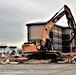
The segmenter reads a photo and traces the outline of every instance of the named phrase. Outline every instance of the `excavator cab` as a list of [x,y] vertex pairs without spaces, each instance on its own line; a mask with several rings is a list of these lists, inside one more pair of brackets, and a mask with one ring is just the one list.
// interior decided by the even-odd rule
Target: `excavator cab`
[[46,46],[47,50],[52,50],[52,47],[51,49],[52,45],[52,41],[51,43],[50,39],[46,39],[45,48]]
[[45,44],[43,45],[41,45],[40,50],[46,50],[47,51],[52,50],[52,41],[51,40],[47,38]]

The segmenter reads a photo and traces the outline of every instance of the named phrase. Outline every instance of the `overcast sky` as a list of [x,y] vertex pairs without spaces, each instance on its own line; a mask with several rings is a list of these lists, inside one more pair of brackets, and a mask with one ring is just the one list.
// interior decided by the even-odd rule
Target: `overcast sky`
[[[68,5],[68,6],[71,10],[74,17],[76,20],[76,0],[0,0],[0,44],[5,43],[3,44],[12,45],[17,45],[15,46],[21,47],[21,46],[27,39],[27,31],[25,25],[28,23],[35,22],[44,21],[44,22],[50,19],[60,8],[64,6],[64,4]],[[62,21],[65,26],[66,24],[66,23],[64,19],[63,19],[61,20],[60,21],[59,23],[58,21],[59,25]]]

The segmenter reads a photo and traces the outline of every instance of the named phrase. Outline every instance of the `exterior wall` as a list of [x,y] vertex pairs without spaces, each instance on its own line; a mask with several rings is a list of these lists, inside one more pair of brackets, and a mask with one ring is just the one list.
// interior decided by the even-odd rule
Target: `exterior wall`
[[29,37],[27,38],[32,39],[41,39],[42,33],[43,25],[36,25],[34,26],[29,26],[28,31],[30,32],[28,33]]
[[9,49],[7,46],[6,48],[2,48],[0,49],[0,53],[6,53],[10,50]]
[[73,52],[76,52],[76,38],[72,41],[75,42],[71,44],[71,48]]
[[[70,43],[71,52],[76,52],[76,35],[74,40],[73,38],[73,40],[71,44]],[[70,39],[74,36],[70,35]],[[71,30],[70,30],[71,32],[73,31]]]
[[53,26],[51,32],[50,30],[50,34],[49,35],[52,40],[53,44],[53,46],[54,50],[61,51],[62,51],[62,28],[61,28],[57,26]]
[[62,39],[63,43],[62,42],[63,48],[63,52],[70,52],[71,51],[70,42],[69,43],[70,39],[70,29],[66,28],[68,29],[63,29]]
[[13,52],[14,50],[17,55],[18,53],[17,54],[18,50],[18,47],[14,46],[16,47],[13,46],[9,47],[10,51],[9,49],[9,54]]
[[4,53],[8,53],[8,51],[10,51],[9,47],[6,47],[4,51],[2,52]]

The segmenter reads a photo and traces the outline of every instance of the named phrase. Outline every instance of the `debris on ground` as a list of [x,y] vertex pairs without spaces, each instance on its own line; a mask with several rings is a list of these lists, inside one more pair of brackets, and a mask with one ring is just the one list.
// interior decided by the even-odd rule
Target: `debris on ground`
[[30,64],[47,64],[51,63],[51,62],[50,58],[49,60],[36,60],[30,59],[32,60],[29,60],[23,63]]
[[36,59],[32,59],[26,58],[26,55],[18,55],[20,56],[12,55],[4,54],[0,55],[0,64],[18,64],[22,63],[25,64],[23,63],[28,64],[43,64],[56,63],[60,63],[58,64],[62,63],[62,64],[66,63],[64,64],[68,63],[72,64],[76,64],[76,54],[70,54],[66,53],[68,54],[64,54],[61,56],[62,60],[59,59],[57,62],[53,62],[53,60],[49,59],[44,60],[42,59],[40,60]]

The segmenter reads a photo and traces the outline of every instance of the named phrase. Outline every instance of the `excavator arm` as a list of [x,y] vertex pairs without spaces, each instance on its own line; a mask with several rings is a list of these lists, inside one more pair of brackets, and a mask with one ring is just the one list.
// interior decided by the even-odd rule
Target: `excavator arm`
[[[46,24],[43,29],[42,34],[42,45],[44,46],[46,42],[47,37],[51,29],[59,19],[65,15],[66,15],[67,20],[68,24],[68,26],[72,29],[74,34],[72,39],[69,41],[72,42],[72,41],[75,37],[76,32],[75,27],[76,27],[74,18],[73,17],[71,11],[67,5],[63,5],[65,6],[63,7],[51,18]],[[60,12],[62,8],[64,8],[64,12],[63,10],[60,14],[59,12]]]

